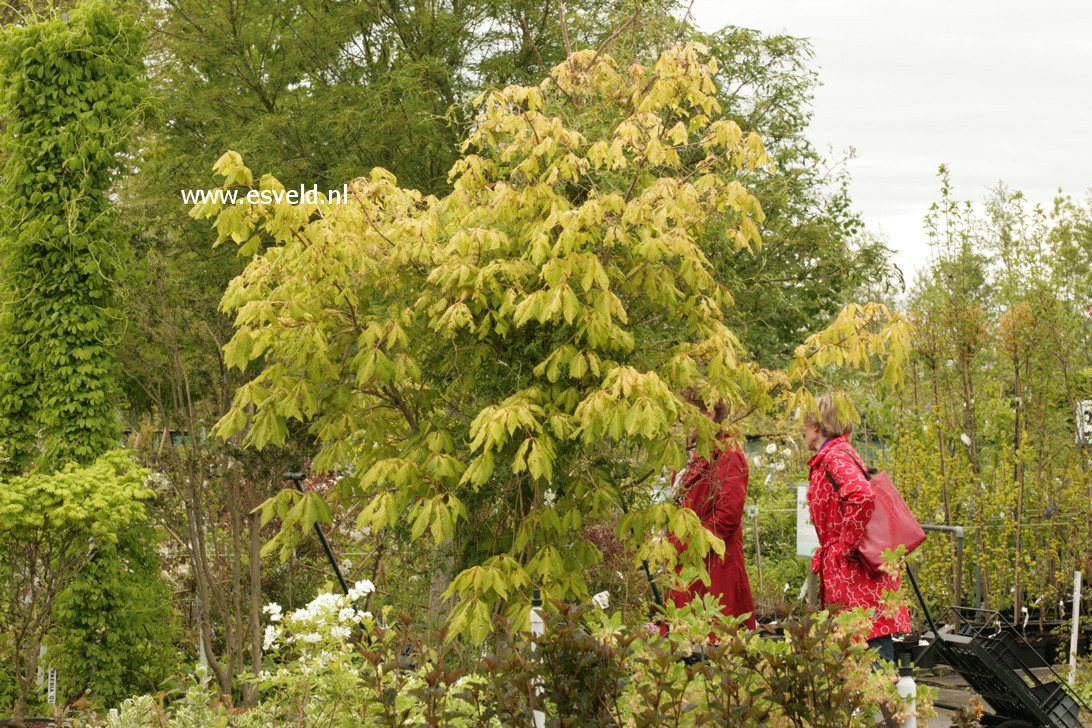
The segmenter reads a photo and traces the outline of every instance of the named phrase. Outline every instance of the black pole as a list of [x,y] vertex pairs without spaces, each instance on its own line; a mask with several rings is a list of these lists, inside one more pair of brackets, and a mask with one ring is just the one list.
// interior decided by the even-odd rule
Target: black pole
[[909,561],[905,563],[906,570],[911,582],[914,591],[922,608],[927,621],[937,641],[941,641],[939,630],[924,600],[915,576],[910,566]]
[[651,574],[647,560],[642,560],[642,566],[647,578],[657,604],[662,608],[664,605],[662,596],[660,593],[656,583]]
[[925,602],[917,581],[915,576],[908,561],[905,561],[905,567],[914,591],[921,606],[927,622],[934,635],[934,640],[932,646],[926,648],[926,651],[933,649],[934,645],[937,648],[942,659],[947,656],[947,646],[941,635],[940,631],[929,610]]
[[[347,596],[349,592],[349,588],[330,546],[321,528],[320,524],[316,521],[313,525],[314,529],[339,582],[344,593]],[[300,493],[305,493],[300,483],[305,477],[304,472],[287,472],[282,475],[284,480],[288,480],[292,481],[295,487]]]
[[[662,609],[664,605],[663,599],[656,583],[651,574],[647,560],[642,559],[642,566],[651,589],[657,604]],[[618,494],[623,513],[628,514],[628,507],[621,489],[619,489]],[[653,471],[650,471],[637,481],[630,485],[637,485],[641,483],[651,475]]]

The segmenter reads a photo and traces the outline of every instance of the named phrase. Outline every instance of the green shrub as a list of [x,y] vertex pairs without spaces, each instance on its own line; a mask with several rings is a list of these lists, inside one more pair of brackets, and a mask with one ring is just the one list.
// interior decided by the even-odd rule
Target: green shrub
[[128,453],[114,450],[84,468],[71,464],[56,473],[34,473],[8,480],[0,488],[0,578],[8,587],[0,593],[0,611],[5,631],[0,658],[13,669],[19,694],[12,709],[19,720],[34,689],[40,645],[51,627],[53,605],[78,574],[101,550],[112,552],[120,535],[146,519],[143,501],[151,494],[143,487],[148,471],[135,465]]
[[96,705],[116,706],[129,696],[157,690],[175,667],[173,640],[175,624],[170,589],[161,576],[154,529],[142,522],[119,536],[118,543],[103,547],[79,572],[70,586],[59,595],[53,611],[54,635],[58,642],[56,654],[49,653],[48,662],[57,669],[64,703],[84,695],[89,695]]
[[[198,709],[207,725],[253,726],[289,723],[304,726],[433,726],[472,727],[529,725],[533,709],[544,709],[549,727],[710,725],[831,726],[871,726],[876,705],[884,703],[896,714],[902,709],[890,671],[875,673],[863,636],[868,620],[858,612],[831,618],[825,613],[794,615],[785,624],[783,636],[764,635],[744,629],[736,618],[725,618],[707,602],[667,611],[672,630],[667,636],[625,629],[619,614],[554,602],[547,611],[546,631],[539,637],[512,631],[512,624],[500,618],[495,636],[468,672],[459,664],[447,633],[423,634],[408,617],[396,617],[388,610],[378,616],[363,611],[362,600],[371,584],[359,582],[351,597],[324,593],[306,607],[283,616],[276,605],[268,606],[267,665],[258,677],[262,697],[256,709],[236,714],[216,706],[213,693],[195,685],[177,707],[165,712],[145,700],[128,701],[109,724],[114,728],[149,725],[176,728],[191,725]],[[931,696],[924,690],[918,699],[919,713],[928,714]],[[705,659],[690,660],[699,649]]]

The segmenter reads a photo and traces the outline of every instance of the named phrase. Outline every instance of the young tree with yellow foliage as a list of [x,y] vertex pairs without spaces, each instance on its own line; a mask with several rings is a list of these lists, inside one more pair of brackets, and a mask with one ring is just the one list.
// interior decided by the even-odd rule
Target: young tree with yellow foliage
[[[483,639],[498,608],[521,622],[533,586],[556,598],[586,598],[585,570],[600,557],[583,526],[614,518],[625,490],[644,472],[678,469],[687,458],[679,424],[696,432],[699,452],[709,453],[719,428],[678,393],[695,387],[708,402],[724,400],[735,414],[725,428],[737,435],[745,414],[770,408],[780,397],[797,406],[812,397],[803,386],[829,363],[866,367],[877,356],[888,357],[887,380],[895,382],[907,337],[900,321],[882,306],[849,307],[830,329],[801,347],[791,370],[777,373],[751,361],[724,320],[733,300],[709,263],[709,252],[727,246],[743,256],[761,244],[762,207],[737,177],[770,165],[760,138],[727,118],[715,97],[716,61],[697,43],[668,49],[653,66],[620,67],[606,52],[577,51],[539,86],[509,86],[479,96],[480,116],[452,172],[453,191],[440,199],[403,188],[382,168],[351,184],[349,203],[198,205],[192,215],[215,218],[220,243],[231,238],[252,261],[226,291],[222,306],[236,314],[237,331],[225,350],[227,364],[258,371],[238,392],[218,432],[259,448],[284,442],[290,420],[305,421],[320,446],[312,467],[344,472],[337,498],[362,505],[358,525],[376,529],[408,524],[410,537],[455,543],[463,567],[446,592],[460,599],[449,620],[450,633]],[[618,521],[617,532],[639,560],[674,566],[677,550],[654,534],[669,530],[691,546],[680,558],[700,572],[704,554],[724,549],[690,511],[666,502],[637,506]],[[280,517],[284,527],[266,547],[287,554],[315,522],[329,519],[329,506],[317,495],[287,491],[264,504],[264,518]],[[231,151],[215,165],[229,186],[283,189],[273,176],[255,177]]]

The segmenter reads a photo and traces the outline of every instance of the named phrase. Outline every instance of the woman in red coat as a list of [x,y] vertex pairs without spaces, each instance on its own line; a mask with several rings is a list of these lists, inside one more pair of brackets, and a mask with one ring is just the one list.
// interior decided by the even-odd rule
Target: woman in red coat
[[[678,607],[706,594],[718,596],[725,615],[746,616],[745,624],[752,629],[756,627],[752,595],[744,560],[742,536],[742,519],[748,483],[748,465],[742,450],[729,442],[727,435],[722,435],[710,460],[695,456],[677,483],[677,497],[681,505],[694,511],[705,528],[724,541],[725,553],[721,557],[710,551],[704,560],[711,580],[708,587],[698,579],[685,590],[670,590],[666,596]],[[719,404],[709,415],[718,424],[726,415],[726,408]],[[687,546],[669,536],[681,554]]]
[[804,423],[804,435],[806,446],[817,453],[809,462],[810,471],[807,495],[810,517],[818,535],[820,545],[813,558],[812,571],[820,576],[820,596],[822,605],[844,610],[860,607],[870,611],[872,623],[867,643],[884,659],[894,661],[892,633],[910,631],[911,625],[908,611],[904,606],[892,615],[883,615],[882,598],[885,591],[897,591],[900,587],[901,575],[875,574],[857,557],[856,550],[875,508],[875,496],[859,457],[849,442],[851,425],[841,423],[832,396],[826,395],[818,400],[818,412],[807,414]]

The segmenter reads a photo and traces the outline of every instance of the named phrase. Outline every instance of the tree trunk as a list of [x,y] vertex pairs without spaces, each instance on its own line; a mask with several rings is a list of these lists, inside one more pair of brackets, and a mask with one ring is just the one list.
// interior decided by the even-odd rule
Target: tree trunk
[[[260,558],[261,541],[260,514],[253,513],[250,520],[250,532],[248,557],[249,561],[249,611],[251,671],[255,676],[260,673],[262,658],[262,632],[260,622],[261,606],[261,581]],[[257,702],[258,692],[254,685],[248,683],[243,690],[243,703],[251,707]]]
[[442,595],[451,581],[454,564],[454,549],[451,539],[446,539],[433,549],[433,558],[430,565],[429,616],[432,623],[439,623],[442,615],[449,606],[448,600],[442,599]]
[[21,674],[16,674],[19,690],[18,696],[13,707],[13,726],[23,726],[26,715],[26,706],[31,692],[36,681],[36,677],[41,640],[36,639],[36,634],[39,630],[32,628],[27,636],[23,654]]
[[[945,442],[943,434],[944,425],[941,414],[941,403],[938,379],[939,374],[935,359],[930,360],[933,376],[933,387],[935,415],[935,425],[937,433],[938,451],[945,524],[950,527],[954,525],[954,519],[951,507],[950,493],[945,456]],[[962,566],[962,559],[957,556],[954,560],[954,567],[950,575],[952,591],[959,607],[961,602],[960,596],[961,592]],[[976,547],[981,554],[981,543]],[[982,529],[976,529],[980,535]]]
[[1014,578],[1014,594],[1013,617],[1014,623],[1018,623],[1022,605],[1022,600],[1020,571],[1022,560],[1022,526],[1024,487],[1023,439],[1023,381],[1021,375],[1020,361],[1018,352],[1014,357],[1015,385],[1017,403],[1014,432],[1014,446],[1015,470],[1014,475],[1017,486],[1015,549]]

